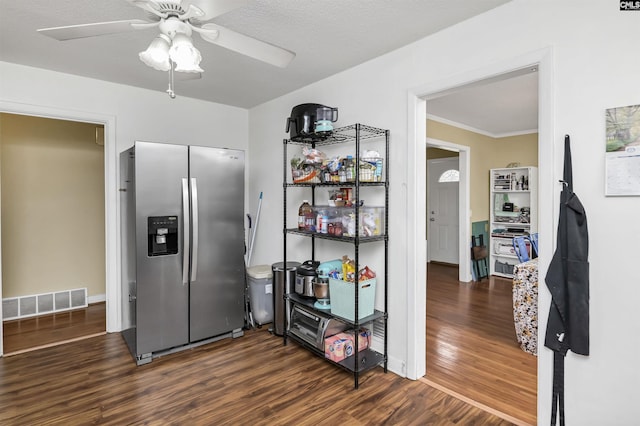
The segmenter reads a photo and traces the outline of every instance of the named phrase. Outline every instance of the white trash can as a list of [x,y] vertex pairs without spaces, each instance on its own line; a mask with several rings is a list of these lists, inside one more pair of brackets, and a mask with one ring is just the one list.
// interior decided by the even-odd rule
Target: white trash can
[[273,322],[273,296],[272,269],[270,265],[258,265],[247,268],[250,308],[253,321],[260,325]]

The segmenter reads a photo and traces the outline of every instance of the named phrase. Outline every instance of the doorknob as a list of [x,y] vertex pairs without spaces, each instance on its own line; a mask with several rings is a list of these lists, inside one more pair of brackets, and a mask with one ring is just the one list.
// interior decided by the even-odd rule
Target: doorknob
[[435,221],[435,218],[431,218],[428,220],[432,221]]

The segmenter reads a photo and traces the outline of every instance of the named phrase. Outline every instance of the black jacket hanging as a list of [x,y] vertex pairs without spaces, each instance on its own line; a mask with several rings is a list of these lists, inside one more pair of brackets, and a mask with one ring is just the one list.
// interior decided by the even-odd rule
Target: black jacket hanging
[[573,191],[570,139],[566,134],[565,141],[563,188],[560,198],[560,207],[556,249],[545,278],[546,284],[552,296],[552,301],[550,309],[545,338],[545,346],[555,351],[554,358],[554,373],[553,400],[551,424],[555,426],[557,409],[560,408],[560,424],[565,425],[564,410],[564,358],[568,350],[583,355],[589,355],[589,278],[587,221],[585,211],[578,197]]

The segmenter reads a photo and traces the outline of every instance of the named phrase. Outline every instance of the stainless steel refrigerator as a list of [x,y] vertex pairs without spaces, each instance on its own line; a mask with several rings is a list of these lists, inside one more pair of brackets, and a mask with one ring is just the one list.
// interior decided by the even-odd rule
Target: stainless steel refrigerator
[[138,365],[150,362],[154,357],[228,337],[237,337],[243,335],[245,281],[244,250],[244,152],[236,150],[144,142],[135,142],[134,147],[120,154],[122,249],[122,307],[123,336]]

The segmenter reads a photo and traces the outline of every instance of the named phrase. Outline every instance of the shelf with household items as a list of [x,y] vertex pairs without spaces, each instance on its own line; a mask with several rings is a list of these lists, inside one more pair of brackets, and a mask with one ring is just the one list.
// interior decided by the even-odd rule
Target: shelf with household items
[[[335,128],[329,137],[316,140],[283,140],[283,238],[284,262],[287,262],[287,239],[297,237],[308,239],[311,250],[311,261],[316,262],[316,245],[321,240],[344,243],[351,245],[353,273],[351,277],[331,275],[328,279],[330,303],[327,308],[311,298],[294,293],[285,294],[285,318],[289,319],[283,337],[285,345],[289,339],[319,356],[353,374],[355,389],[359,384],[359,374],[381,365],[387,372],[387,328],[389,171],[385,164],[389,158],[389,131],[361,124]],[[296,227],[288,226],[287,218],[289,214],[288,198],[290,191],[303,191],[309,201],[307,212]],[[374,275],[361,276],[362,271],[370,269],[361,264],[360,244],[383,243],[383,251],[377,252],[384,265],[378,265]],[[323,324],[321,332],[316,335],[298,324],[305,321]],[[374,191],[366,193],[379,202],[370,205],[361,200],[362,191]],[[301,147],[302,158],[289,150],[295,146]],[[340,345],[349,345],[350,350],[338,355]],[[376,335],[378,339],[376,348],[372,347],[372,339]],[[376,294],[383,296],[383,300],[375,303]],[[324,245],[325,253],[335,249]],[[325,150],[333,151],[333,155],[325,155]],[[342,336],[351,336],[349,341]]]
[[[513,267],[520,262],[515,251],[513,239],[517,237],[530,235],[537,232],[537,167],[514,167],[490,170],[490,260],[490,271],[491,275],[509,278],[513,278]],[[528,244],[527,249],[531,250]]]

